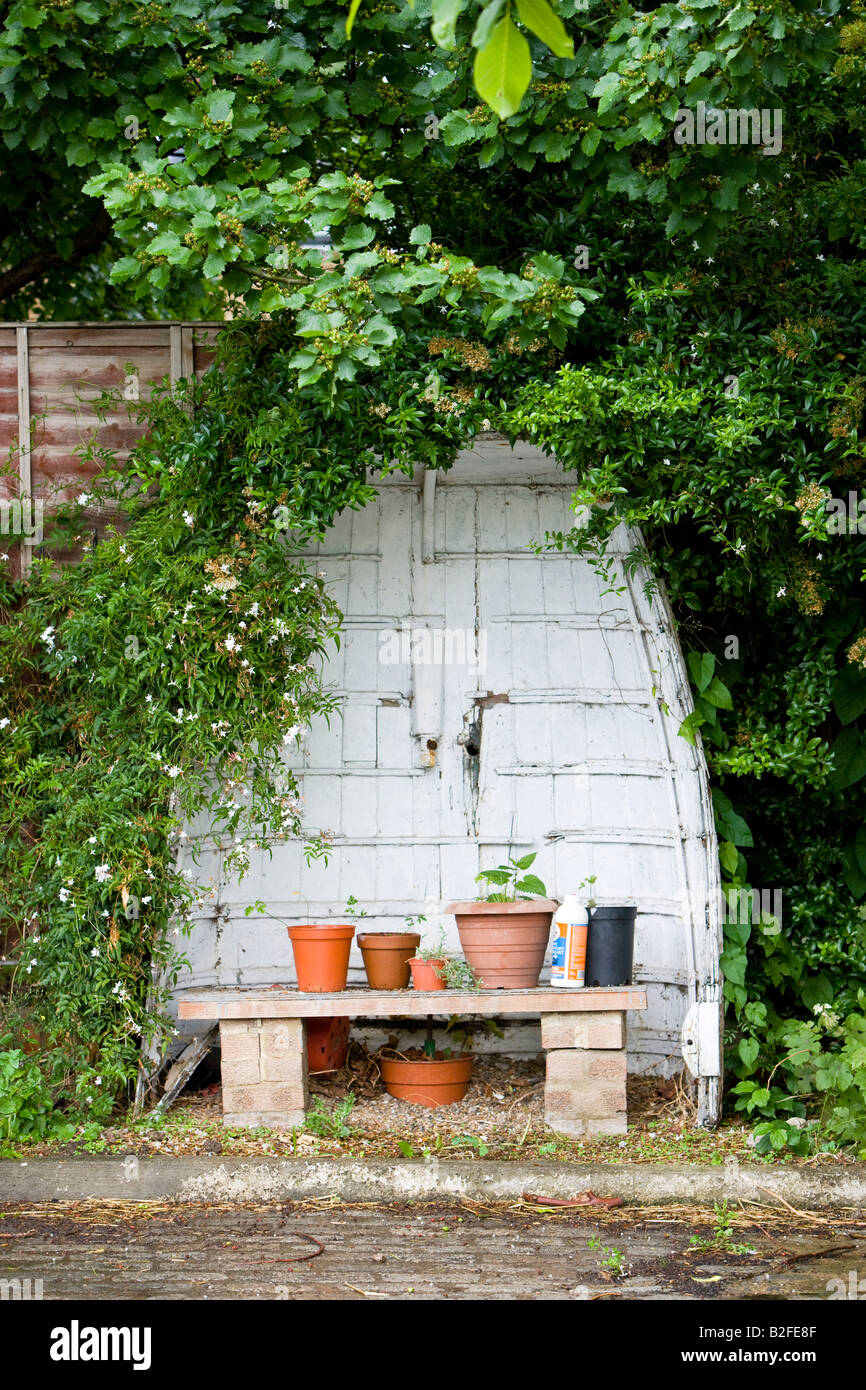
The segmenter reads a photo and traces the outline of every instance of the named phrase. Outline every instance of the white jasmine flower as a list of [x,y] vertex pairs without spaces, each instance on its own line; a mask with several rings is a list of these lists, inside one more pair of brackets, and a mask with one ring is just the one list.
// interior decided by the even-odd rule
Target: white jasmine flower
[[774,218],[769,219],[769,227],[778,227],[779,225],[778,221]]
[[776,598],[780,598],[786,596],[786,588],[782,585],[777,592]]
[[65,888],[61,888],[58,892],[58,896],[61,902],[65,903],[69,899],[70,895],[69,890]]
[[98,958],[100,954],[98,947],[94,946],[91,950],[90,954],[92,958]]
[[0,729],[6,728],[12,721],[7,717],[2,718],[4,719],[0,719]]
[[110,866],[106,864],[103,864],[96,867],[95,872],[95,877],[98,882],[105,882],[109,880],[112,872]]
[[183,519],[186,525],[191,528],[194,528],[195,518],[187,509],[183,513]]
[[166,768],[167,775],[171,778],[174,779],[181,775],[181,768],[175,764]]
[[238,640],[230,633],[225,640],[225,649],[230,652],[241,649]]

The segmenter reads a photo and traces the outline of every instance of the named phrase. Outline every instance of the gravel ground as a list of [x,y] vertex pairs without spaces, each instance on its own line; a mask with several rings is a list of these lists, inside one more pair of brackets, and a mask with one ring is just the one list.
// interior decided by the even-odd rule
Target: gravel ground
[[[463,1133],[485,1140],[518,1141],[524,1133],[543,1132],[543,1092],[545,1071],[543,1059],[517,1060],[487,1054],[476,1057],[472,1077],[464,1100],[447,1107],[429,1109],[389,1096],[380,1085],[374,1090],[359,1086],[350,1118],[351,1126],[370,1136],[399,1132],[402,1137],[425,1139],[446,1132],[451,1135]],[[336,1102],[347,1093],[344,1078],[314,1073],[311,1077],[311,1092]]]

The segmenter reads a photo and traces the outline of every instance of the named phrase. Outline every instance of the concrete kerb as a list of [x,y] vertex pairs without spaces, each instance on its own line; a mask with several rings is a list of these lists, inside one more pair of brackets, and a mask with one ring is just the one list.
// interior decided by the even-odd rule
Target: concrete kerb
[[771,1207],[786,1202],[797,1209],[836,1210],[866,1207],[866,1163],[818,1172],[795,1167],[746,1165],[730,1158],[724,1166],[692,1165],[529,1163],[476,1160],[323,1160],[199,1157],[124,1158],[0,1160],[0,1201],[111,1200],[225,1203],[288,1201],[331,1196],[349,1202],[439,1201],[458,1198],[511,1202],[526,1192],[567,1199],[588,1188],[600,1196],[620,1196],[627,1205],[683,1204],[710,1205],[721,1200],[744,1200]]

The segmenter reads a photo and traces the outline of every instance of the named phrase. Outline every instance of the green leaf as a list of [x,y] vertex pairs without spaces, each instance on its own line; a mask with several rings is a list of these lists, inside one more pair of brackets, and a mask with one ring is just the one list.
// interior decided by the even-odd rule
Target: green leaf
[[713,787],[711,792],[714,809],[717,830],[720,836],[731,841],[736,845],[749,847],[754,844],[752,833],[744,819],[735,812],[729,798],[717,787]]
[[286,307],[286,294],[276,286],[270,285],[263,290],[260,297],[260,309],[264,312],[272,312]]
[[447,50],[452,50],[456,47],[455,30],[457,21],[465,6],[465,0],[433,0],[431,32],[434,41],[438,46]]
[[393,217],[395,210],[393,203],[390,202],[381,191],[376,191],[369,200],[366,205],[365,211],[370,216],[381,219],[387,219]]
[[116,283],[120,283],[129,279],[140,272],[141,267],[138,261],[132,257],[123,257],[113,264],[111,270],[111,280]]
[[719,854],[721,865],[730,876],[734,876],[737,870],[739,859],[739,853],[735,845],[730,841],[725,840],[720,843],[719,850]]
[[726,19],[727,26],[733,30],[740,30],[746,28],[758,18],[753,10],[738,6],[727,14]]
[[687,658],[687,665],[693,681],[699,693],[703,693],[711,681],[715,665],[715,657],[709,653],[689,652]]
[[841,733],[830,750],[834,763],[834,769],[828,781],[831,788],[838,791],[853,785],[866,775],[866,742],[856,728],[846,728]]
[[369,343],[378,346],[388,346],[394,342],[397,336],[397,329],[381,315],[376,315],[365,324],[363,332]]
[[532,66],[529,44],[508,15],[497,22],[486,45],[476,53],[473,70],[475,86],[480,97],[504,120],[517,112],[531,80]]
[[492,27],[502,10],[504,0],[492,0],[483,8],[478,18],[472,37],[472,46],[478,49],[485,47],[488,41]]
[[515,886],[517,891],[530,893],[542,897],[546,895],[546,888],[543,882],[537,876],[529,874],[518,881]]
[[832,698],[835,711],[843,724],[850,724],[866,710],[866,678],[856,668],[849,666],[839,674],[832,688]]
[[573,42],[564,27],[561,20],[544,0],[517,0],[518,13],[523,24],[535,34],[558,58],[572,58],[574,54]]
[[738,1044],[738,1054],[745,1067],[749,1070],[753,1068],[760,1051],[760,1045],[756,1038],[741,1038]]
[[692,82],[694,78],[700,75],[708,68],[717,63],[718,59],[715,53],[705,50],[701,50],[696,55],[685,75],[684,80],[686,85]]
[[533,852],[519,859],[512,861],[515,867],[521,870],[526,870],[534,863],[537,856],[537,852]]
[[696,733],[703,723],[704,719],[701,713],[696,709],[684,719],[678,729],[678,736],[682,737],[694,747],[696,744]]
[[702,698],[706,700],[715,707],[728,710],[732,709],[732,698],[729,690],[716,676],[703,692]]
[[478,138],[480,129],[471,121],[463,110],[455,110],[448,113],[440,123],[439,129],[446,146],[460,145]]
[[413,228],[410,233],[409,240],[410,244],[424,246],[429,244],[432,238],[432,232],[429,224],[419,224]]

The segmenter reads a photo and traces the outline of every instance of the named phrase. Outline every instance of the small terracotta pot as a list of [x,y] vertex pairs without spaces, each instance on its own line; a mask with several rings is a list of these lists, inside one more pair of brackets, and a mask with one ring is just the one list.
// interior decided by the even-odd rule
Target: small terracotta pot
[[372,989],[389,990],[408,989],[410,976],[409,962],[420,944],[420,933],[405,933],[369,932],[359,934],[357,939],[363,956],[368,981]]
[[344,1065],[348,1050],[351,1021],[349,1017],[325,1017],[305,1019],[308,1068],[309,1072],[317,1072],[337,1070]]
[[299,990],[303,992],[342,992],[346,988],[351,944],[355,929],[354,925],[330,925],[306,924],[287,928],[294,955]]
[[409,963],[411,970],[414,990],[425,992],[446,989],[444,978],[437,973],[437,969],[444,970],[445,961],[441,959],[435,959],[423,960],[419,958],[412,958]]
[[456,1103],[464,1098],[472,1072],[474,1058],[471,1054],[448,1058],[437,1052],[435,1058],[423,1058],[407,1060],[381,1058],[382,1073],[387,1091],[394,1097],[429,1108]]
[[559,903],[552,900],[534,899],[501,903],[481,901],[458,902],[450,904],[446,911],[455,914],[463,953],[480,978],[484,988],[533,988],[537,986],[549,938],[552,916]]

